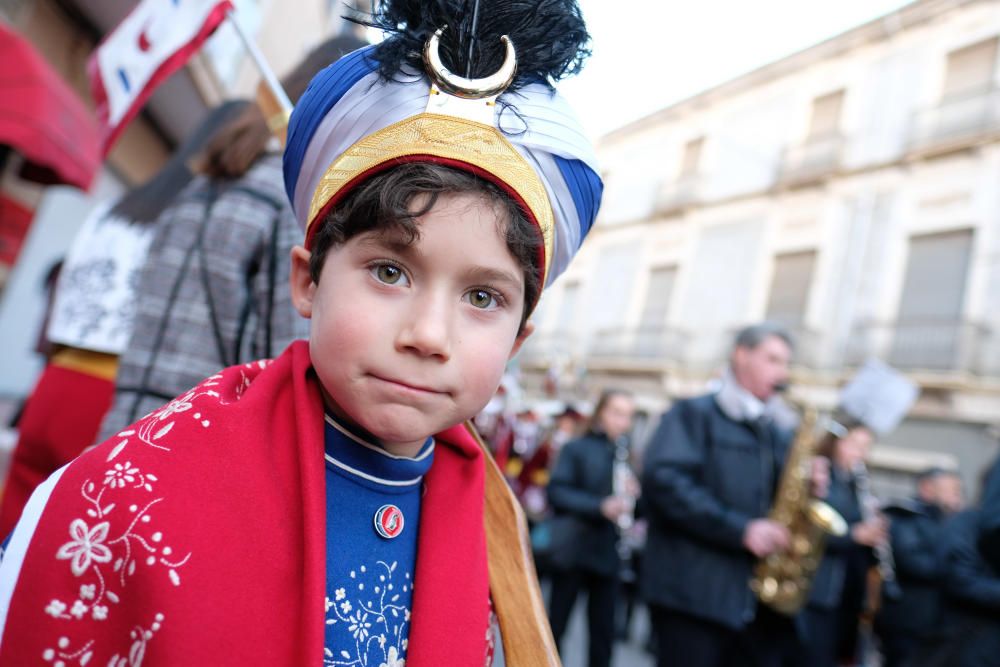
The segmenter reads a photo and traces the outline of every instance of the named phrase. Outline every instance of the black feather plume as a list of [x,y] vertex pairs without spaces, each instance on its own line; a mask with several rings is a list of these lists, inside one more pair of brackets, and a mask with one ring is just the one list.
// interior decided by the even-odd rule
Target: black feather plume
[[477,78],[490,75],[501,66],[506,52],[499,37],[506,34],[514,44],[517,56],[517,75],[509,91],[534,82],[550,83],[579,72],[590,53],[589,44],[590,38],[576,0],[382,0],[367,19],[352,19],[388,33],[388,38],[376,47],[375,54],[381,77],[393,79],[405,63],[423,72],[422,50],[425,43],[435,30],[447,26],[441,38],[441,57],[446,67],[457,74]]

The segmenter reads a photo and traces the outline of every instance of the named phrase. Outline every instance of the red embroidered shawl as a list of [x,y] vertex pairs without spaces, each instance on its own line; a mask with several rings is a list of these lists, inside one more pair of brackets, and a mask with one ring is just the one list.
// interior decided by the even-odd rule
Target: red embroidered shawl
[[[77,459],[65,472],[52,493],[29,548],[11,602],[0,654],[0,665],[40,664],[40,658],[72,665],[319,665],[323,664],[326,520],[323,445],[323,405],[305,341],[294,342],[279,359],[229,368]],[[407,666],[482,665],[486,655],[489,592],[483,513],[484,470],[481,450],[460,425],[438,436],[434,463],[425,480]]]

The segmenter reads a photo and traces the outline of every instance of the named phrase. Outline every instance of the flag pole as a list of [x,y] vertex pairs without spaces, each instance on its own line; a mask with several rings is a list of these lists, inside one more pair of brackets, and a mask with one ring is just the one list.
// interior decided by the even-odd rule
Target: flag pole
[[231,7],[226,13],[226,17],[235,29],[257,68],[269,93],[270,100],[260,100],[261,104],[265,111],[269,128],[283,140],[284,132],[287,128],[293,105],[278,79],[255,43],[245,31],[235,15],[235,10]]

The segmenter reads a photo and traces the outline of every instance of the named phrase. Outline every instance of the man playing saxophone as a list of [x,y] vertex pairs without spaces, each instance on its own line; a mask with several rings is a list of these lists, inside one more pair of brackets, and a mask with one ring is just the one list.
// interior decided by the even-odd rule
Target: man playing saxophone
[[648,447],[643,472],[643,495],[650,525],[640,587],[650,607],[658,645],[658,665],[696,667],[756,666],[773,667],[797,664],[799,646],[794,620],[759,604],[749,585],[756,560],[789,547],[789,532],[783,525],[768,518],[791,438],[768,416],[778,388],[787,381],[793,340],[783,328],[766,322],[741,330],[734,341],[725,378],[719,392],[677,401],[664,416]]

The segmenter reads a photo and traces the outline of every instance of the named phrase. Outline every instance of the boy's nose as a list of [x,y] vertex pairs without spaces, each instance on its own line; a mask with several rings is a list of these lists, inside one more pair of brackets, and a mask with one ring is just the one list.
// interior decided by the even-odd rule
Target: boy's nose
[[450,359],[451,348],[450,321],[443,299],[424,299],[414,303],[400,329],[397,338],[397,349],[417,354],[423,357],[436,357],[442,360]]

